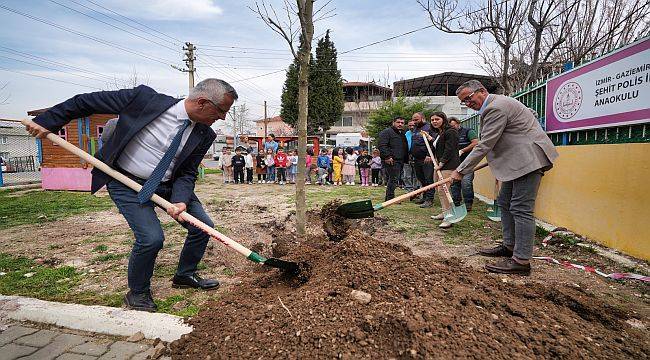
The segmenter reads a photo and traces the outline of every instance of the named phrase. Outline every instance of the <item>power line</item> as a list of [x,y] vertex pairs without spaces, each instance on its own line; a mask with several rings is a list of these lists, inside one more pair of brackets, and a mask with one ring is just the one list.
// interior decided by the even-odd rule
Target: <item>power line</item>
[[7,47],[0,45],[0,49],[5,49],[1,51],[13,53],[17,55],[25,56],[36,60],[67,68],[77,71],[87,73],[93,75],[99,76],[105,78],[109,80],[114,80],[115,77],[77,67],[58,62],[41,57]]
[[100,79],[70,72],[65,71],[44,65],[30,62],[28,61],[18,59],[11,57],[0,55],[0,58],[10,59],[11,60],[31,65],[36,66],[55,71],[63,73],[70,75],[81,77],[92,80],[102,82],[106,84],[108,82],[107,81]]
[[117,15],[129,20],[148,29],[164,36],[175,41],[176,41],[177,44],[183,44],[183,41],[182,41],[164,33],[148,26],[145,24],[139,22],[119,13],[103,6],[91,0],[87,0],[88,2],[93,4],[98,7]]
[[[158,39],[164,41],[171,43],[177,46],[182,44],[181,40],[177,40],[159,31],[149,27],[134,20],[130,18],[120,14],[112,10],[94,2],[90,0],[86,0],[100,8],[127,19],[132,22],[140,25],[153,31],[161,34],[167,37],[168,39],[159,36],[149,31],[143,30],[130,24],[115,17],[111,16],[87,6],[80,3],[75,0],[68,0],[80,6],[93,11],[106,17],[118,22],[135,30],[140,31]],[[170,38],[175,41],[168,40]]]
[[154,41],[138,34],[132,32],[110,23],[102,20],[73,8],[66,5],[58,2],[55,0],[48,0],[51,2],[65,8],[104,24],[112,27],[119,30],[127,33],[144,40],[166,48],[176,52],[178,49],[173,48],[164,44]]
[[53,27],[94,41],[102,44],[107,45],[138,56],[169,66],[172,62],[161,58],[153,57],[131,49],[127,48],[115,43],[72,29],[49,21],[8,7],[0,4],[0,8],[13,13],[17,14],[35,21],[40,22]]
[[16,73],[28,76],[36,77],[50,80],[79,86],[92,89],[95,90],[104,90],[102,89],[89,86],[73,82],[62,80],[52,78],[44,76],[33,74],[23,72],[15,70],[8,69],[3,67],[0,67],[0,71],[1,70],[9,72]]
[[[435,26],[434,23],[426,26],[419,28],[397,35],[381,40],[377,41],[364,45],[348,50],[344,51],[340,53],[341,55],[372,46],[404,36],[430,28]],[[465,17],[471,14],[487,9],[489,7],[484,7],[473,11],[465,13],[461,15],[447,19],[447,22],[458,19],[458,18]],[[500,5],[510,0],[504,0],[495,5]]]
[[259,75],[243,79],[239,80],[233,81],[230,83],[235,83],[243,81],[245,81],[257,78],[263,77],[274,74],[282,72],[285,72],[284,68],[279,70],[275,71],[264,74]]

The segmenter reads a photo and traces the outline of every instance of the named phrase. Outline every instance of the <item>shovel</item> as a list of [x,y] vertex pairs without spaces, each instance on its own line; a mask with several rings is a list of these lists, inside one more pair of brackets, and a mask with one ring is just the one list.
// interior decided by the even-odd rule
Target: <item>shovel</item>
[[497,200],[499,192],[499,181],[495,179],[494,195],[494,199],[493,204],[489,205],[488,204],[487,213],[487,217],[491,220],[496,222],[500,222],[501,220],[501,212]]
[[[459,222],[466,217],[467,213],[466,205],[455,206],[452,197],[450,193],[448,184],[443,184],[442,188],[448,203],[448,208],[443,210],[444,220],[450,223],[455,223]],[[428,151],[428,153],[431,158],[433,162],[435,167],[438,167],[438,163],[433,153],[429,143],[424,132],[422,134],[423,139]],[[437,174],[439,179],[443,179],[442,171],[437,169]],[[440,204],[444,207],[445,204]]]
[[[379,204],[373,206],[372,201],[368,199],[344,204],[340,205],[336,210],[336,214],[346,218],[352,219],[369,218],[374,216],[374,212],[383,209],[387,207],[401,202],[435,187],[452,182],[453,178],[447,178],[405,194]],[[487,166],[486,162],[475,167],[473,171],[477,171]]]
[[[300,272],[299,264],[274,258],[266,258],[254,252],[207,225],[188,213],[183,211],[179,216],[179,218],[200,229],[205,233],[226,246],[236,251],[248,259],[254,262],[259,263],[295,274]],[[143,186],[123,174],[113,169],[104,163],[58,136],[51,133],[46,138],[73,154],[86,161],[113,178],[135,191],[138,193]],[[154,194],[150,200],[166,210],[174,206],[171,203],[159,196]],[[20,122],[26,126],[33,121],[24,119]]]

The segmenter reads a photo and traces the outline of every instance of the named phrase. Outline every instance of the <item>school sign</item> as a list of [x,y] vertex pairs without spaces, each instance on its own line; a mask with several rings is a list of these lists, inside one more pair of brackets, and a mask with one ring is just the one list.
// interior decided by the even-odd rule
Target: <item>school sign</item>
[[650,122],[650,37],[647,37],[597,60],[569,71],[549,80],[547,84],[546,107],[546,129],[548,133],[567,131]]

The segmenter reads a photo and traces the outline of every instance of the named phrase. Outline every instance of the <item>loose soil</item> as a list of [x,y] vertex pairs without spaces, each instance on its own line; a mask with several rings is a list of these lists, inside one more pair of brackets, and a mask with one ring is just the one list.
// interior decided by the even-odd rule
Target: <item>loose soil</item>
[[[173,359],[260,358],[550,358],[559,358],[644,359],[650,352],[650,338],[646,330],[631,326],[648,320],[627,307],[613,306],[579,285],[547,285],[542,283],[517,281],[518,277],[493,276],[466,265],[462,260],[431,255],[424,257],[414,255],[411,249],[402,245],[378,240],[352,224],[343,237],[331,242],[332,234],[318,229],[328,226],[328,215],[337,204],[329,203],[320,214],[312,213],[308,241],[298,242],[293,232],[284,225],[272,227],[274,254],[282,254],[286,260],[309,263],[309,270],[300,277],[291,277],[274,270],[258,270],[243,278],[237,289],[210,303],[190,322],[195,330],[170,346]],[[352,296],[355,289],[371,295],[370,302],[362,301]],[[282,253],[276,253],[278,243]]]

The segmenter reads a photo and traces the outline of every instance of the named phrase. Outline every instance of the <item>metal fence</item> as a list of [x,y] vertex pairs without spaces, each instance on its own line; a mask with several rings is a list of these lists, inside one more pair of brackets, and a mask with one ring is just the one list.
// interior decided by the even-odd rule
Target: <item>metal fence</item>
[[[569,145],[608,144],[631,143],[641,143],[650,142],[650,122],[639,124],[598,128],[594,129],[567,131],[548,134],[550,138],[556,146]],[[538,121],[544,130],[546,130],[546,89],[547,81],[561,73],[552,73],[537,81],[513,93],[511,96],[518,100],[531,109],[535,111],[538,117]],[[473,114],[463,120],[463,127],[474,129],[480,135],[480,114]],[[599,56],[583,61],[575,66],[586,64],[599,58]]]
[[40,165],[42,161],[40,140],[35,139],[26,132],[24,126],[17,121],[9,120],[0,120],[0,187],[38,183],[41,181]]

